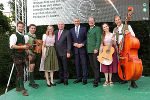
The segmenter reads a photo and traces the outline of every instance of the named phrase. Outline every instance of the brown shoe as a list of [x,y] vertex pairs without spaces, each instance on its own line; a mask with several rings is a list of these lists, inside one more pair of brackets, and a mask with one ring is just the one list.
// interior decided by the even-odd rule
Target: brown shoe
[[23,96],[28,96],[27,90],[26,89],[21,91]]
[[20,92],[21,90],[21,88],[16,88],[16,92]]

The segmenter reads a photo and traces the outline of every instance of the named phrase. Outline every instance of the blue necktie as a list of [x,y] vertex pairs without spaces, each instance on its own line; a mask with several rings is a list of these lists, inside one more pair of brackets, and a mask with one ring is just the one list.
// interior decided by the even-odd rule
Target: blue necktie
[[76,36],[78,39],[78,28],[77,26],[75,30]]

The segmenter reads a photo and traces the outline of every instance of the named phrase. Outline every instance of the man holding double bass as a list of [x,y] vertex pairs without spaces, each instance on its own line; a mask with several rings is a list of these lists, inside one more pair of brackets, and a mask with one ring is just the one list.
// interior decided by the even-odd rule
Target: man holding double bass
[[[114,34],[116,34],[116,40],[118,45],[119,45],[123,37],[123,33],[124,29],[123,31],[124,24],[122,24],[121,17],[118,15],[117,14],[114,18],[115,24],[118,26],[114,28],[113,33]],[[135,35],[130,25],[128,25],[127,27],[127,31],[126,29],[125,34],[131,33],[131,35],[135,37]],[[131,81],[131,86],[134,88],[138,88],[138,87],[135,82],[136,81]],[[122,81],[124,80],[119,79],[121,84],[127,83],[127,81]],[[119,48],[118,47],[118,49],[119,49]]]

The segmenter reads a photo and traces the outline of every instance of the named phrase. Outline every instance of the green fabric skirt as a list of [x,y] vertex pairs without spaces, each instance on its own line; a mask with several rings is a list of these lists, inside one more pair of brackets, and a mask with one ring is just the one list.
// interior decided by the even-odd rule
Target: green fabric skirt
[[58,58],[57,57],[55,48],[52,46],[46,46],[46,53],[45,54],[46,56],[44,64],[44,70],[46,71],[47,70],[54,71],[58,71],[59,68],[58,63]]

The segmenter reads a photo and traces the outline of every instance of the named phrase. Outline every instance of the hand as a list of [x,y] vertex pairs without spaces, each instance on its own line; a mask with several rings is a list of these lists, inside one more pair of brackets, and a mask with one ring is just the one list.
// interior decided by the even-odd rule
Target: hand
[[94,50],[94,54],[98,53],[98,50]]
[[70,58],[70,53],[67,53],[67,58]]
[[29,49],[29,47],[30,46],[24,45],[20,48],[25,49]]
[[78,43],[74,43],[73,47],[74,46],[77,47],[78,45]]
[[78,44],[78,48],[79,48],[83,47],[83,44]]
[[131,32],[129,30],[125,30],[125,34],[127,34]]

